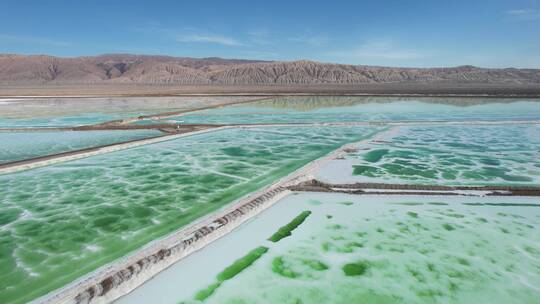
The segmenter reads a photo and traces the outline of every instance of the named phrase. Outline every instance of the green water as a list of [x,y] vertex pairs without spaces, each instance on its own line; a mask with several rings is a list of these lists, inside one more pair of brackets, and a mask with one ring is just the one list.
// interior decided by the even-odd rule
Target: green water
[[278,242],[282,239],[291,236],[292,232],[300,225],[304,222],[307,217],[311,214],[311,211],[307,210],[301,213],[290,222],[288,224],[281,227],[267,240],[269,240],[273,242]]
[[538,185],[540,181],[540,128],[536,125],[476,126],[459,126],[399,127],[395,135],[380,142],[374,142],[367,146],[369,149],[349,154],[348,159],[352,161],[351,179],[373,182],[424,183],[462,184],[466,185],[481,184],[529,184]]
[[[540,222],[540,208],[533,208],[534,200],[530,198],[476,198],[352,196],[308,193],[288,197],[279,204],[300,205],[294,208],[309,207],[313,214],[295,230],[292,236],[277,243],[260,242],[271,249],[252,265],[214,290],[204,303],[439,303],[536,303],[540,295],[540,236],[537,232]],[[487,206],[486,202],[499,203],[499,206]],[[199,303],[188,299],[185,303]],[[319,201],[317,205],[309,202],[314,200]],[[345,201],[353,204],[340,204]]]
[[249,267],[257,260],[268,251],[268,247],[260,246],[253,250],[243,257],[237,260],[216,276],[217,282],[210,285],[206,288],[200,291],[195,295],[195,299],[203,301],[207,298],[212,295],[215,291],[224,281],[229,280],[233,278],[245,269]]
[[213,132],[97,156],[13,174],[0,176],[0,291],[2,303],[24,303],[64,285],[104,264],[112,261],[223,206],[240,197],[264,186],[311,161],[320,157],[348,142],[360,140],[371,135],[377,128],[330,127],[326,128],[296,128],[234,129]]

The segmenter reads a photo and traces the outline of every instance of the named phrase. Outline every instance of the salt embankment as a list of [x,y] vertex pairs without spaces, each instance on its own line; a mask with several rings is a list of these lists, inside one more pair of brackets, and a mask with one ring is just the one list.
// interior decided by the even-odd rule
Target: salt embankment
[[36,168],[79,159],[102,154],[133,148],[145,145],[152,144],[198,134],[206,133],[211,131],[224,129],[229,127],[217,127],[184,133],[174,134],[170,134],[144,139],[140,139],[98,147],[90,148],[74,151],[66,152],[40,157],[33,159],[19,161],[0,165],[0,174],[7,174]]

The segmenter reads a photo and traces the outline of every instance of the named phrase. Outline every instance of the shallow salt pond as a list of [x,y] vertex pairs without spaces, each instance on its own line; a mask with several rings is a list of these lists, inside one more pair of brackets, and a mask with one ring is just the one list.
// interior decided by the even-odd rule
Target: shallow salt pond
[[318,176],[321,180],[336,183],[363,182],[407,183],[426,184],[469,185],[509,184],[536,185],[540,184],[540,125],[528,125],[474,126],[470,125],[454,126],[446,125],[444,126],[418,126],[396,127],[382,137],[361,146],[359,151],[348,154],[344,160],[333,160],[323,167]]
[[[530,198],[366,197],[322,194],[293,194],[244,226],[170,268],[120,301],[144,303],[192,302],[197,293],[212,291],[207,300],[211,303],[299,303],[295,296],[302,297],[302,303],[345,303],[358,302],[395,303],[528,303],[538,298],[539,270],[538,201]],[[346,143],[363,140],[386,128],[378,127],[291,127],[226,129],[6,175],[0,175],[0,302],[23,303],[35,299],[198,219],[328,153]],[[332,182],[377,182],[439,184],[540,184],[540,128],[534,125],[496,126],[443,126],[397,127],[342,159],[331,160],[317,178]],[[190,123],[239,123],[452,120],[540,120],[540,102],[512,99],[317,97],[293,97],[262,101],[249,105],[235,105],[174,117],[172,121]],[[93,104],[79,98],[65,104],[63,99],[48,102],[6,101],[0,105],[0,126],[60,126],[90,124],[116,119],[197,107],[204,103],[199,99],[186,103],[187,98],[104,98]],[[10,157],[40,155],[111,140],[117,137],[89,135],[70,139],[67,133],[32,133],[9,139],[0,154]],[[216,275],[259,245],[270,249],[239,275],[216,285]],[[291,235],[275,243],[265,240],[305,209],[313,212]],[[210,97],[203,105],[233,101]]]
[[21,132],[0,132],[0,163],[4,163],[42,156],[88,148],[111,144],[126,141],[147,138],[165,134],[156,130],[135,130],[133,131],[100,131],[68,132],[35,132],[31,133]]
[[[215,282],[218,274],[254,248],[264,246],[269,250],[239,273],[215,287],[203,303],[506,303],[535,303],[540,295],[540,236],[537,232],[540,221],[540,203],[536,198],[388,196],[301,193],[288,196],[269,209],[231,233],[174,265],[118,301],[122,303],[201,303],[193,298]],[[287,237],[275,243],[266,240],[278,229],[306,209],[312,214]]]
[[23,303],[64,285],[79,277],[199,218],[210,213],[243,196],[267,185],[279,178],[351,141],[356,141],[368,138],[381,127],[339,127],[313,128],[296,128],[230,129],[201,134],[101,155],[12,174],[0,175],[0,287],[0,298],[3,302]]
[[0,103],[0,127],[54,127],[86,125],[100,123],[108,121],[173,111],[187,110],[209,106],[248,100],[252,98],[246,97],[217,97],[120,97],[98,98],[48,98],[14,99],[6,100]]
[[283,97],[240,105],[235,105],[189,113],[184,115],[168,118],[159,122],[227,124],[232,123],[308,123],[331,122],[384,121],[425,121],[448,120],[460,121],[483,120],[540,120],[540,101],[536,100],[477,98],[416,98],[394,97],[327,97]]

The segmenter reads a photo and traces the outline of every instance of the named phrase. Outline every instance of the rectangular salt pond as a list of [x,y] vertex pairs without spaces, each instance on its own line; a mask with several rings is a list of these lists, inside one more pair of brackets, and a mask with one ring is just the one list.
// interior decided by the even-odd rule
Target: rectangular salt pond
[[475,126],[471,125],[453,126],[422,126],[396,127],[384,136],[369,144],[361,146],[358,152],[349,153],[344,160],[334,160],[326,164],[317,175],[320,180],[335,183],[370,182],[426,184],[465,185],[540,185],[540,125],[529,125]]
[[24,303],[62,286],[81,276],[197,219],[212,212],[241,197],[271,183],[277,179],[347,143],[369,137],[381,128],[373,127],[296,127],[292,128],[230,129],[202,134],[78,160],[18,173],[0,176],[0,287],[0,298],[3,302]]
[[133,140],[153,137],[165,134],[156,130],[131,130],[129,131],[85,131],[77,132],[73,131],[59,132],[34,132],[30,133],[24,132],[0,132],[0,164],[59,153],[111,144]]
[[43,98],[21,99],[9,99],[0,103],[0,127],[53,127],[87,125],[101,123],[107,121],[167,112],[186,110],[254,99],[250,97],[232,97],[216,96],[214,97],[121,97],[99,98]]
[[[214,287],[204,303],[427,303],[494,303],[509,304],[536,303],[540,292],[540,236],[537,232],[540,224],[540,202],[535,198],[498,197],[388,196],[303,193],[288,196],[258,216],[229,234],[175,264],[117,302],[122,303],[202,303],[194,298],[199,292],[216,283],[218,274],[253,249],[262,246],[269,249],[259,259],[233,277]],[[306,209],[312,212],[300,226],[292,231],[292,235],[276,243],[266,240],[278,229]]]
[[234,105],[225,107],[194,112],[166,119],[171,122],[190,123],[228,124],[233,123],[309,123],[332,122],[385,121],[426,121],[447,120],[460,121],[483,120],[540,120],[540,100],[505,99],[483,98],[434,98],[378,97],[327,97],[283,97],[241,105]]

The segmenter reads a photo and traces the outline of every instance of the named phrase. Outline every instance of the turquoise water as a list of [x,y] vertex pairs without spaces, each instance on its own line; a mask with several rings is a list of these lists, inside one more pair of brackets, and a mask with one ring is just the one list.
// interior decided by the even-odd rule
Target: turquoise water
[[291,97],[272,99],[244,105],[235,105],[215,109],[199,111],[180,116],[169,118],[160,122],[169,121],[185,123],[209,123],[214,124],[237,123],[287,123],[346,122],[369,121],[414,121],[455,120],[459,121],[476,120],[535,120],[540,119],[540,102],[536,101],[485,99],[420,98],[356,97]]
[[0,163],[10,162],[58,153],[99,146],[125,141],[145,138],[162,135],[162,132],[154,130],[137,130],[133,131],[95,131],[73,132],[42,132],[28,133],[22,132],[0,133]]
[[348,169],[338,174],[326,175],[327,180],[338,182],[354,181],[375,182],[464,185],[507,184],[540,185],[540,125],[465,126],[431,126],[399,127],[389,136],[362,146],[362,150],[348,155],[344,165]]
[[35,118],[4,118],[0,117],[0,127],[10,128],[11,127],[56,127],[75,126],[95,124],[113,120],[131,117],[135,115],[139,115],[139,113],[119,113],[115,114],[95,113],[88,113],[88,114],[60,116]]
[[0,127],[50,127],[73,126],[95,124],[115,120],[165,112],[193,109],[227,102],[240,101],[247,98],[239,97],[130,97],[92,98],[71,98],[44,98],[0,100]]
[[[279,203],[288,206],[282,216],[293,218],[299,210],[308,210],[313,213],[287,238],[275,243],[260,239],[257,246],[264,246],[270,249],[251,265],[217,287],[203,303],[306,303],[383,303],[424,303],[428,304],[447,303],[473,304],[480,303],[536,303],[540,296],[540,236],[537,232],[540,221],[540,205],[531,198],[403,197],[362,196],[305,193],[287,197]],[[185,298],[172,298],[162,303],[201,303],[194,294]],[[209,281],[223,269],[204,269]],[[218,250],[227,250],[227,245],[217,241]],[[244,233],[253,224],[247,223],[245,228],[232,233]],[[177,275],[182,275],[181,269],[176,269]],[[201,285],[198,290],[204,290],[207,286]],[[288,208],[296,211],[287,213]],[[215,250],[209,247],[202,250]]]
[[223,130],[96,156],[18,173],[0,176],[0,287],[0,297],[4,302],[23,303],[62,286],[102,265],[122,256],[213,211],[242,196],[260,188],[348,142],[368,137],[379,128],[328,127],[324,128],[294,128],[236,129]]

